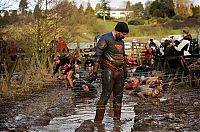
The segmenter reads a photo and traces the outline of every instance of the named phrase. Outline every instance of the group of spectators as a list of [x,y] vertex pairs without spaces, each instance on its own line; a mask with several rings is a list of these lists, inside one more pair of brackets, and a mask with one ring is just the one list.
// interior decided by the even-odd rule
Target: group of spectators
[[152,61],[154,57],[161,56],[173,56],[197,54],[199,54],[199,47],[198,43],[194,40],[189,32],[190,31],[184,30],[182,32],[182,39],[178,39],[173,36],[172,35],[169,39],[165,39],[165,40],[160,42],[156,42],[152,39],[150,39],[149,43],[145,46],[145,50],[142,52],[145,53],[145,65],[152,66],[153,62]]

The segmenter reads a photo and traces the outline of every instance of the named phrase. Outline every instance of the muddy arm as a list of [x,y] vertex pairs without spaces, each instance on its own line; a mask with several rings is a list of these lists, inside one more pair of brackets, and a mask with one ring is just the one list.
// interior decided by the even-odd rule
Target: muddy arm
[[152,91],[151,93],[151,91],[147,89],[147,90],[139,92],[140,93],[137,93],[138,96],[144,99],[146,98],[145,95],[147,96],[151,96]]

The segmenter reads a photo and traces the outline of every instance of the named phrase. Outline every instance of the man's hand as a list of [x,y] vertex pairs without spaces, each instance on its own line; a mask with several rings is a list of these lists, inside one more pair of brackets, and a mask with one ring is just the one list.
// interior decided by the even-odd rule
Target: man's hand
[[96,80],[97,76],[97,74],[98,73],[94,72],[93,73],[89,75],[88,82],[91,83]]

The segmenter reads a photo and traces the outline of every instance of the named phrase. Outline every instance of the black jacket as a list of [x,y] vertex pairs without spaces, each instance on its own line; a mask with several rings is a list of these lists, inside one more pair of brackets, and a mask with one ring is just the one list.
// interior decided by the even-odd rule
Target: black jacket
[[71,62],[71,60],[69,56],[65,56],[60,58],[60,63],[56,65],[56,69],[55,67],[53,74],[54,75],[57,73],[60,66],[64,66],[66,64],[70,64]]

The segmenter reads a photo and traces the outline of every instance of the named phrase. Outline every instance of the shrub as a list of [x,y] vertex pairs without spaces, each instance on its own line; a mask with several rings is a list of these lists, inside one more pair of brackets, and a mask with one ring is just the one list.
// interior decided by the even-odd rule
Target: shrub
[[165,23],[169,21],[168,18],[157,18],[157,22],[158,24],[162,24]]
[[128,25],[144,25],[145,23],[145,21],[140,19],[141,20],[132,20],[128,21]]
[[185,19],[185,17],[177,15],[175,16],[173,16],[172,19],[176,21],[181,21]]

